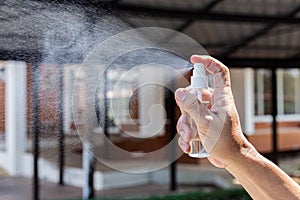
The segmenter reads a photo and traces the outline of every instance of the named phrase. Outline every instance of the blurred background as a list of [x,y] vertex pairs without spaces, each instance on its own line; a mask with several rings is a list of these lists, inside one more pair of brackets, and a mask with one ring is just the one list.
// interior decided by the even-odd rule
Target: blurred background
[[[187,35],[203,46],[208,54],[220,60],[230,68],[233,90],[245,135],[261,153],[278,165],[299,183],[300,173],[300,31],[300,0],[203,0],[199,1],[161,0],[58,0],[26,1],[6,0],[0,1],[0,199],[43,199],[142,198],[158,195],[162,198],[178,198],[187,199],[187,195],[191,195],[198,199],[226,199],[224,198],[250,199],[233,177],[224,170],[215,168],[205,159],[195,159],[176,153],[178,149],[176,143],[169,142],[176,136],[176,122],[180,113],[174,102],[173,93],[174,89],[186,86],[191,74],[189,64],[190,50],[182,59],[170,54],[148,50],[125,55],[110,66],[99,80],[93,97],[85,95],[90,86],[86,81],[90,77],[81,70],[90,67],[82,65],[87,55],[99,44],[112,36],[127,30],[143,27],[157,27],[170,29]],[[160,63],[168,63],[171,59],[175,70],[181,73],[182,77],[172,76],[168,88],[155,85],[137,88],[140,83],[154,76],[156,81],[166,79],[170,74],[150,65],[142,70],[125,74],[135,66],[154,62],[159,57]],[[155,129],[163,123],[163,127],[153,136],[148,129],[141,128],[141,124],[147,124],[149,120],[148,111],[154,103],[164,107],[165,111],[157,110],[153,111],[158,120],[154,120],[150,129]],[[89,129],[90,120],[77,121],[86,117],[86,104],[93,102],[96,119],[96,125]],[[107,141],[126,151],[126,155],[120,154],[109,148]],[[149,159],[146,154],[163,148],[168,145],[163,152]],[[193,47],[183,44],[177,44],[180,49],[192,49]],[[84,137],[88,136],[91,143],[83,143],[81,132]],[[151,55],[152,60],[145,61],[145,55]],[[116,88],[116,83],[122,86]],[[95,63],[100,66],[104,63]]]

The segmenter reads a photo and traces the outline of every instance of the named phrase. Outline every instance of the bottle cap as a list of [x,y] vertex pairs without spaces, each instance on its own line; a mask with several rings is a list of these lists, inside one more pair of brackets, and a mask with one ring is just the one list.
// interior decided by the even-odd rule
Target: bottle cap
[[204,64],[202,63],[195,63],[194,66],[193,75],[191,77],[191,88],[207,88],[208,86],[208,78],[206,74],[206,69],[205,71]]

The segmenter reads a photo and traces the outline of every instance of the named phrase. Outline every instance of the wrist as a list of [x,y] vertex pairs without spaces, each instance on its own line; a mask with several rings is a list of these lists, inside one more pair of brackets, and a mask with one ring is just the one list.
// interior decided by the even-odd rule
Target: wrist
[[244,163],[245,161],[250,159],[252,160],[256,158],[260,155],[252,144],[247,141],[245,144],[241,145],[241,147],[235,152],[230,157],[227,161],[226,164],[227,167],[225,168],[233,168],[238,169],[240,164]]

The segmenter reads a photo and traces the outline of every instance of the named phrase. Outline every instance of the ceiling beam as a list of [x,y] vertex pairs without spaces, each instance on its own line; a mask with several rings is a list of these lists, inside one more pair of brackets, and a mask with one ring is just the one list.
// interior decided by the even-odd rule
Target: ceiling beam
[[201,9],[203,10],[201,11],[208,12],[213,9],[216,5],[222,2],[224,0],[215,0],[208,3],[208,4],[204,6],[205,7]]
[[181,32],[182,32],[188,28],[189,26],[193,24],[195,20],[193,19],[189,19],[186,21],[181,25],[177,28],[176,27],[176,31]]
[[116,9],[136,15],[143,15],[156,18],[179,19],[190,20],[188,19],[201,20],[215,21],[226,22],[239,22],[246,23],[244,22],[259,23],[268,23],[289,24],[300,24],[300,18],[291,18],[284,16],[273,15],[247,14],[228,13],[222,12],[203,12],[198,10],[176,9],[160,8],[156,8],[138,5],[123,4],[119,4]]
[[[251,42],[262,36],[266,34],[277,25],[278,25],[278,22],[273,22],[268,24],[262,28],[256,31],[251,35],[243,39],[235,44],[231,46],[223,53],[222,52],[222,56],[226,57],[236,52],[240,49],[246,46]],[[294,9],[289,13],[285,16],[288,19],[294,19],[294,17],[300,10],[300,6]]]
[[[300,68],[300,59],[298,58],[279,59],[269,58],[260,59],[258,58],[237,58],[219,57],[215,57],[219,60],[225,64],[230,68],[243,68],[247,67],[254,68]],[[0,53],[0,60],[4,61],[8,60],[25,61],[23,62],[33,63],[42,62],[44,57],[45,57],[42,52],[37,52],[25,50],[7,51],[2,50]],[[52,60],[49,62],[54,62],[62,64],[68,64],[72,63],[74,64],[78,63],[82,63],[84,56],[77,53],[70,53],[59,56],[60,60]]]
[[40,61],[42,57],[42,55],[40,52],[28,50],[16,50],[12,51],[4,50],[0,50],[0,60],[4,61],[11,60],[20,61],[24,61],[30,63],[35,63]]
[[79,6],[85,8],[109,8],[118,4],[120,0],[55,0],[57,1],[49,0],[32,0],[35,1],[44,3],[59,4],[68,5],[72,5]]
[[[211,11],[215,6],[223,1],[224,0],[214,0],[212,1],[206,5],[205,4],[204,8],[200,9],[203,11],[201,12],[206,12],[206,13]],[[181,32],[182,32],[188,28],[195,20],[196,19],[188,19],[185,23],[176,29],[176,31]]]
[[292,56],[291,57],[291,58],[296,59],[300,59],[300,51],[299,51]]
[[300,61],[299,59],[291,58],[284,59],[268,58],[258,59],[260,58],[237,58],[219,57],[215,57],[223,63],[230,68],[245,68],[247,67],[256,69],[263,68],[270,68],[268,69],[277,68],[300,68]]
[[18,61],[23,61],[29,63],[39,63],[43,62],[61,64],[82,63],[84,59],[85,55],[76,52],[58,53],[55,55],[50,55],[46,52],[37,51],[31,50],[26,50],[21,49],[12,51],[4,50],[0,50],[0,60],[3,61],[13,60]]
[[[300,51],[300,45],[295,46],[289,45],[268,45],[262,44],[264,45],[253,45],[247,46],[247,50],[264,50],[281,51]],[[214,44],[202,44],[203,47],[207,49],[212,49],[216,48],[218,49],[223,48],[227,48],[228,46],[228,44],[226,43],[218,43]]]

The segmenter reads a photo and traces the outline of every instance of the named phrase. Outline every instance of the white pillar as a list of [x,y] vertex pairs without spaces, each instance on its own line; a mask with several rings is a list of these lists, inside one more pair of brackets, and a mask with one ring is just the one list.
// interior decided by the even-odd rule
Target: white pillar
[[75,67],[70,65],[66,66],[64,66],[64,108],[64,130],[66,134],[70,133],[70,126],[73,121],[72,114],[72,100],[76,100],[77,99],[72,99],[74,79],[75,77]]
[[295,112],[296,114],[300,114],[300,106],[299,102],[300,98],[300,87],[299,89],[300,81],[300,71],[299,69],[295,69],[299,71],[296,73],[297,75],[297,77],[295,77],[295,89],[296,87],[295,94]]
[[8,61],[6,65],[6,107],[6,141],[7,163],[8,168],[7,170],[9,174],[14,176],[22,174],[23,160],[23,155],[25,150],[26,132],[26,64],[23,62]]
[[254,133],[255,128],[254,127],[254,105],[255,101],[254,96],[254,84],[253,69],[247,68],[245,69],[232,69],[231,72],[231,80],[232,90],[235,98],[237,109],[239,113],[242,128],[244,133],[249,135]]
[[166,120],[166,113],[164,107],[164,88],[165,84],[164,77],[164,71],[158,67],[154,65],[154,66],[148,65],[150,66],[144,65],[146,66],[141,67],[140,71],[139,84],[140,88],[139,89],[139,103],[138,101],[139,109],[139,120],[141,125],[140,130],[140,137],[151,137],[160,135],[164,133],[164,128]]
[[257,80],[257,85],[256,83],[257,91],[257,96],[258,94],[257,101],[257,114],[260,115],[264,115],[265,112],[264,111],[265,107],[264,109],[264,73],[265,73],[264,69],[259,69],[257,75],[256,73],[257,77],[256,76]]
[[278,115],[284,115],[284,70],[282,69],[278,69],[277,72],[277,92],[278,90],[277,94],[278,104],[277,102]]

